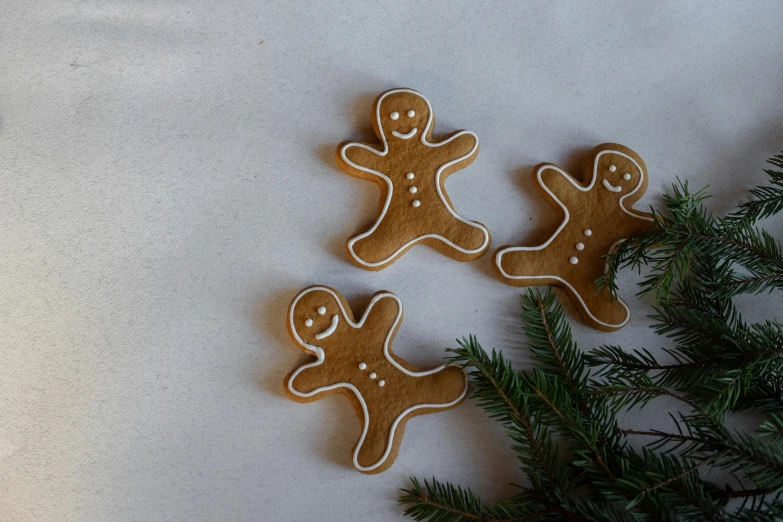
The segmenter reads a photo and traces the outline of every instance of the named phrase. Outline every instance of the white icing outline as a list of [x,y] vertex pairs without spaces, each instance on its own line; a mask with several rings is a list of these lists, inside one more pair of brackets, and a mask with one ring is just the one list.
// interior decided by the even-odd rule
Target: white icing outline
[[315,335],[316,340],[321,340],[327,338],[335,332],[339,322],[339,318],[337,314],[334,314],[330,325],[326,330]]
[[293,372],[288,382],[287,387],[292,394],[302,397],[311,397],[318,393],[343,387],[351,390],[360,402],[364,415],[362,433],[353,455],[353,464],[356,469],[365,472],[370,471],[382,465],[388,457],[392,448],[396,429],[400,422],[410,413],[418,409],[427,408],[446,408],[456,405],[466,396],[468,389],[468,380],[463,371],[465,386],[459,397],[449,403],[437,404],[417,404],[406,409],[396,418],[392,424],[386,449],[380,460],[369,466],[361,466],[358,462],[358,456],[368,430],[369,422],[369,414],[366,402],[357,388],[352,384],[343,382],[321,387],[306,393],[300,392],[293,388],[293,382],[299,373],[305,369],[321,365],[325,360],[325,354],[323,348],[306,343],[299,335],[294,324],[294,312],[297,302],[305,295],[313,291],[322,290],[333,296],[339,307],[347,324],[356,329],[361,328],[374,305],[383,298],[392,298],[398,303],[398,313],[384,341],[383,352],[387,360],[396,368],[407,375],[414,377],[421,377],[436,373],[445,368],[447,364],[442,365],[430,370],[415,372],[409,371],[392,358],[389,352],[389,342],[399,323],[403,314],[402,304],[397,296],[389,292],[375,294],[358,323],[351,322],[346,313],[341,300],[334,291],[327,287],[317,286],[305,289],[297,295],[290,307],[289,321],[291,330],[297,342],[318,357],[317,361],[303,365]]
[[392,133],[395,137],[406,140],[411,138],[415,135],[418,130],[419,129],[415,127],[412,129],[407,133],[401,133],[395,130],[392,130]]
[[615,193],[618,193],[622,191],[622,187],[620,186],[615,186],[613,185],[605,179],[603,179],[602,182],[603,186],[608,190]]
[[[368,145],[361,143],[349,143],[343,146],[340,151],[341,158],[348,164],[360,170],[380,177],[388,184],[386,200],[380,215],[372,227],[367,231],[349,240],[348,249],[351,256],[360,264],[367,267],[377,267],[388,263],[398,256],[409,247],[418,242],[428,238],[438,239],[456,250],[465,254],[476,254],[484,250],[489,242],[489,233],[487,229],[477,223],[466,220],[458,215],[447,202],[442,192],[440,182],[440,176],[443,170],[473,155],[478,148],[479,144],[478,137],[471,131],[461,131],[439,143],[429,143],[426,138],[433,120],[433,111],[429,100],[414,89],[393,89],[382,94],[376,105],[376,117],[384,149],[380,151]],[[436,174],[436,186],[439,197],[446,208],[455,218],[464,223],[481,230],[484,236],[484,241],[480,247],[474,250],[467,250],[458,246],[444,237],[437,234],[425,234],[411,240],[399,248],[387,258],[378,262],[370,263],[363,260],[354,252],[353,247],[355,242],[372,234],[383,220],[390,205],[393,192],[393,184],[390,178],[385,174],[351,162],[347,157],[345,152],[348,147],[361,147],[380,156],[388,155],[389,147],[381,123],[380,109],[383,99],[388,95],[402,92],[414,94],[423,99],[427,105],[429,110],[428,121],[421,135],[421,142],[426,146],[435,148],[448,143],[460,136],[467,134],[473,136],[475,140],[474,147],[465,155],[448,162],[437,169]]]
[[[591,319],[600,325],[611,328],[621,328],[630,320],[630,311],[625,301],[618,297],[617,301],[622,305],[626,312],[625,318],[620,324],[612,324],[601,321],[593,315],[582,298],[573,286],[566,280],[556,275],[518,276],[509,275],[503,270],[501,262],[502,257],[506,252],[540,250],[548,246],[564,228],[570,219],[570,214],[567,208],[543,182],[541,175],[544,170],[550,169],[559,173],[576,188],[585,193],[592,189],[598,176],[598,161],[603,154],[617,154],[630,160],[635,166],[640,174],[639,182],[630,192],[619,198],[618,203],[621,210],[630,216],[653,222],[653,218],[642,216],[628,211],[623,205],[624,199],[635,193],[641,186],[644,179],[644,171],[633,158],[621,152],[612,150],[603,150],[597,154],[594,163],[592,180],[588,186],[584,187],[559,167],[552,165],[545,165],[539,168],[536,175],[538,182],[543,189],[560,206],[564,213],[564,219],[552,236],[544,244],[533,247],[511,247],[499,250],[495,256],[495,263],[502,276],[509,279],[554,279],[568,287],[576,297],[582,307]],[[622,239],[612,244],[608,252],[612,252]],[[589,228],[585,230],[585,235],[593,235],[586,233]]]

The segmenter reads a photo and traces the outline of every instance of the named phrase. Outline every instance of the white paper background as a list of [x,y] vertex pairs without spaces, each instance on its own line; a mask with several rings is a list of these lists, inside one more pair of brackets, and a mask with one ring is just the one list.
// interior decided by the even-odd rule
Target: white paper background
[[[309,405],[294,404],[281,394],[283,375],[306,359],[284,332],[284,310],[297,291],[308,284],[323,283],[342,291],[359,310],[378,289],[395,291],[407,308],[395,350],[421,366],[436,365],[457,336],[477,334],[486,347],[500,348],[522,367],[527,359],[517,321],[519,291],[492,279],[488,256],[466,265],[421,246],[381,273],[364,272],[347,262],[343,243],[374,219],[378,196],[374,185],[343,175],[332,162],[335,145],[344,139],[371,139],[369,108],[378,92],[400,86],[417,88],[432,100],[441,134],[464,127],[479,134],[482,150],[475,164],[452,177],[447,186],[459,214],[485,223],[493,234],[492,247],[521,242],[553,224],[555,215],[533,189],[531,166],[547,160],[575,170],[590,147],[615,140],[636,149],[649,166],[650,186],[642,206],[653,204],[678,176],[712,188],[712,208],[721,213],[743,199],[746,188],[764,181],[764,159],[783,149],[783,35],[781,2],[629,2],[580,3],[405,2],[87,1],[1,1],[0,12],[0,521],[398,520],[397,493],[411,475],[456,481],[493,500],[514,491],[507,482],[524,482],[504,436],[473,403],[410,422],[396,465],[380,476],[365,476],[350,468],[350,451],[361,429],[345,399],[335,397]],[[574,325],[580,346],[658,347],[642,302],[630,299],[636,317],[626,329],[610,335]],[[773,315],[783,300],[743,299],[748,317]],[[629,419],[630,423],[667,425],[663,403]],[[624,295],[632,296],[634,275],[623,277]]]

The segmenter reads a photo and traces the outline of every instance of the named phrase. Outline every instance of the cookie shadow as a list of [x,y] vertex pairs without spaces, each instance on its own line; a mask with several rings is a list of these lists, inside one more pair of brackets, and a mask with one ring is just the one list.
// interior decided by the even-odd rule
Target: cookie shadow
[[[380,192],[375,184],[349,175],[343,172],[337,167],[334,156],[338,144],[330,145],[326,144],[319,147],[317,153],[318,158],[333,167],[330,172],[345,178],[347,189],[352,191],[353,203],[345,208],[346,214],[340,232],[325,240],[325,249],[332,255],[351,263],[346,246],[348,239],[368,230],[374,224],[378,217]],[[359,225],[354,224],[358,219]]]
[[[288,334],[286,326],[286,316],[288,305],[300,289],[289,287],[279,289],[265,295],[255,303],[253,317],[254,324],[260,335],[262,342],[271,342],[273,346],[266,349],[277,349],[290,355],[287,359],[285,368],[269,364],[283,357],[270,357],[264,358],[263,366],[254,370],[255,378],[257,384],[261,390],[279,396],[285,396],[283,390],[285,378],[294,366],[290,362],[296,350]],[[300,364],[308,357],[301,352]]]

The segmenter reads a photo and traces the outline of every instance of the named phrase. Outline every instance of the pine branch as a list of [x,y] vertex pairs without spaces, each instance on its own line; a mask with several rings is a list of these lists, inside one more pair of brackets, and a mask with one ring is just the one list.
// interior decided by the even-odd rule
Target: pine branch
[[551,440],[549,433],[531,413],[526,394],[523,376],[514,371],[510,364],[505,361],[502,355],[493,350],[491,357],[484,351],[474,336],[458,341],[460,348],[446,351],[453,353],[449,360],[471,370],[469,375],[475,388],[472,398],[495,420],[505,426],[508,434],[515,443],[514,449],[523,465],[523,469],[533,483],[538,483],[554,492],[564,488],[568,478],[568,473],[560,462],[557,449]]
[[761,436],[769,438],[776,442],[783,443],[783,416],[773,413],[768,418],[763,421],[759,427],[759,432]]
[[[765,170],[770,179],[770,186],[759,186],[749,191],[754,199],[741,205],[737,211],[730,215],[730,218],[738,221],[742,223],[754,223],[759,220],[776,214],[783,210],[783,170]],[[769,163],[781,169],[783,169],[783,155],[777,155],[767,161]]]
[[404,495],[400,496],[399,503],[408,507],[403,515],[411,517],[418,521],[426,520],[430,522],[490,522],[516,522],[541,520],[541,517],[550,512],[547,508],[542,508],[538,502],[529,496],[517,495],[512,503],[499,504],[495,509],[487,509],[482,506],[481,500],[468,489],[463,489],[450,483],[442,483],[433,478],[431,482],[425,480],[423,489],[417,478],[411,478],[412,488],[403,490]]
[[[606,287],[615,296],[617,288],[614,282],[620,269],[628,266],[640,270],[642,265],[649,265],[653,272],[642,280],[640,294],[652,294],[659,303],[667,298],[674,283],[690,273],[693,263],[700,258],[718,258],[728,266],[735,264],[748,271],[749,275],[734,276],[731,287],[715,287],[726,295],[736,295],[737,290],[748,289],[758,292],[783,287],[778,276],[783,269],[783,251],[779,243],[765,231],[754,227],[755,219],[715,218],[702,204],[709,197],[703,189],[692,194],[686,181],[672,187],[673,194],[664,196],[665,209],[662,213],[652,212],[656,220],[654,230],[637,235],[624,241],[608,256],[606,273],[598,281],[599,287]],[[779,210],[777,203],[758,205],[742,216],[760,215]],[[773,192],[783,201],[783,188],[776,177]]]
[[537,290],[528,289],[527,294],[522,296],[522,317],[523,327],[533,359],[539,366],[550,374],[562,377],[571,391],[578,394],[585,386],[585,370],[584,357],[572,339],[570,326],[565,319],[562,308],[557,301],[554,292],[546,292],[543,296]]
[[[716,217],[705,208],[706,190],[691,192],[686,181],[674,186],[661,212],[654,211],[655,229],[623,241],[607,259],[607,273],[597,282],[615,294],[617,272],[625,267],[652,269],[640,284],[641,292],[655,296],[654,331],[669,341],[661,361],[644,348],[601,347],[586,354],[578,350],[560,306],[551,292],[527,291],[522,297],[522,325],[535,367],[530,371],[517,373],[499,352],[485,353],[474,336],[461,341],[450,357],[468,371],[474,388],[473,397],[505,430],[532,486],[489,507],[468,489],[434,480],[421,486],[416,479],[400,500],[407,506],[406,515],[431,522],[508,520],[631,522],[717,521],[766,522],[783,520],[783,506],[777,499],[783,492],[783,325],[778,321],[747,322],[732,303],[733,296],[783,290],[783,248],[773,236],[755,225],[758,220],[783,211],[783,171],[768,171],[769,184],[751,190],[752,200],[727,217]],[[659,396],[675,398],[685,412],[672,417],[676,430],[619,428],[617,417],[624,410],[643,407]],[[766,415],[756,433],[743,433],[724,426],[727,412],[750,410]],[[718,486],[702,477],[702,468],[720,468],[738,481],[740,487]],[[632,436],[646,442],[640,453],[629,444]],[[783,154],[769,162],[783,169]]]

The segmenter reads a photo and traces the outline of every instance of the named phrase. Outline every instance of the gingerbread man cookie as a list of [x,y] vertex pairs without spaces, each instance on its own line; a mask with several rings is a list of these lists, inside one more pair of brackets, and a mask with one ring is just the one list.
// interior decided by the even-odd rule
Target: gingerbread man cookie
[[444,186],[447,177],[454,172],[468,166],[477,156],[479,148],[477,135],[467,131],[460,131],[439,142],[433,142],[434,113],[428,100],[413,89],[395,89],[383,93],[376,100],[373,107],[373,126],[381,145],[380,149],[368,144],[358,143],[344,143],[339,146],[336,155],[337,165],[348,174],[375,182],[381,188],[380,215],[370,229],[350,239],[346,245],[352,262],[367,270],[379,270],[389,265],[416,243],[426,243],[447,255],[461,261],[469,261],[480,257],[489,248],[490,234],[484,225],[460,217],[453,208]]
[[597,292],[596,281],[606,270],[605,256],[623,239],[654,227],[654,220],[650,215],[633,209],[632,205],[641,198],[648,186],[644,162],[634,151],[621,145],[610,143],[597,146],[585,160],[583,171],[589,183],[585,186],[554,164],[541,164],[535,169],[538,183],[545,196],[563,216],[563,220],[551,237],[542,245],[530,247],[502,246],[495,254],[494,265],[502,280],[516,286],[551,284],[564,288],[577,306],[584,320],[596,329],[612,331],[623,327],[631,317],[628,307],[620,298],[613,300],[607,289]]
[[406,422],[413,416],[454,408],[465,398],[467,391],[467,376],[457,367],[444,365],[427,371],[420,371],[393,354],[391,344],[402,319],[403,309],[400,300],[389,292],[376,292],[359,322],[355,321],[351,309],[339,293],[325,286],[313,286],[305,289],[296,296],[290,306],[287,321],[289,332],[301,350],[315,356],[317,360],[299,367],[286,378],[285,391],[291,399],[301,402],[312,402],[333,393],[342,393],[348,397],[362,425],[361,435],[353,451],[353,463],[356,469],[364,473],[379,473],[389,468],[397,456]]

